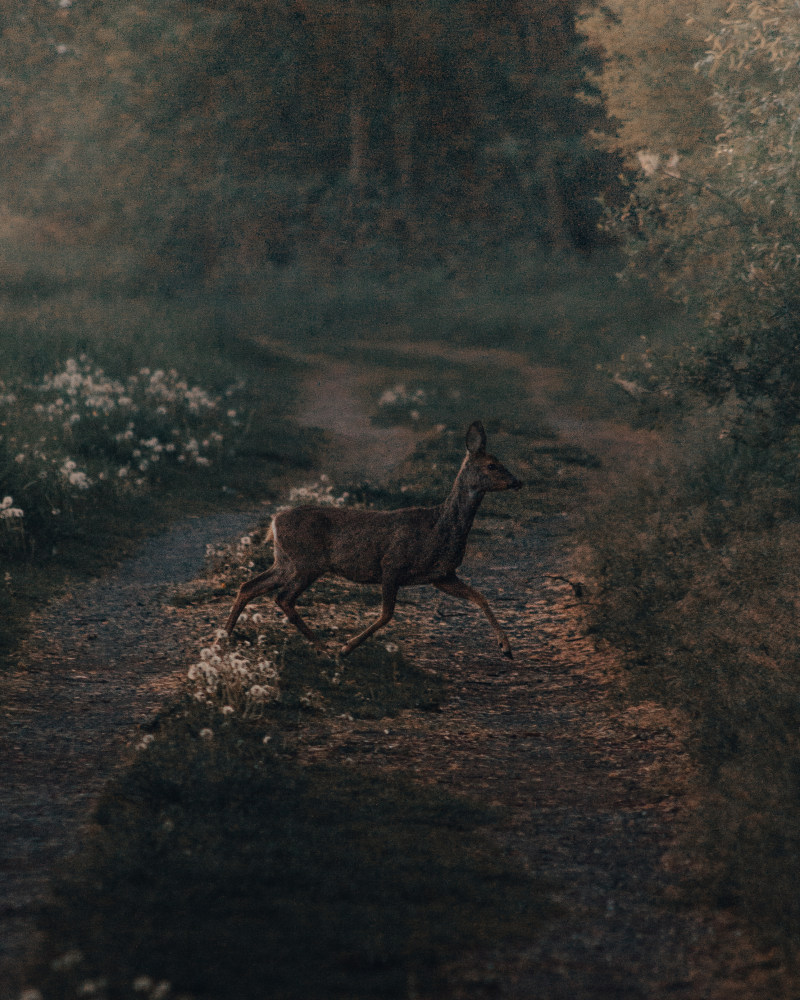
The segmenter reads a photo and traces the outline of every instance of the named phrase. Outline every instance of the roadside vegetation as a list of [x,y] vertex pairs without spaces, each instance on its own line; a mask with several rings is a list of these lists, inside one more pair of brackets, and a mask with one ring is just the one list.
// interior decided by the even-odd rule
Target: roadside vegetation
[[[0,557],[2,561],[0,651],[12,651],[32,607],[70,579],[93,573],[130,551],[136,540],[179,514],[244,502],[271,493],[271,477],[309,465],[314,447],[313,435],[290,426],[286,419],[303,366],[252,344],[246,356],[225,345],[225,329],[203,303],[138,299],[119,293],[77,302],[69,290],[54,288],[44,295],[3,303],[3,342],[6,347],[0,378]],[[274,431],[266,445],[256,423],[268,418]],[[158,333],[164,324],[171,331],[166,337]]]
[[798,33],[796,11],[789,3],[729,4],[695,59],[694,71],[714,121],[713,135],[688,146],[638,148],[640,178],[612,225],[629,247],[631,274],[649,276],[654,292],[671,294],[699,319],[700,330],[662,350],[647,350],[618,363],[621,377],[640,401],[640,418],[660,428],[669,442],[658,464],[599,510],[590,533],[601,591],[594,618],[596,631],[626,652],[632,692],[682,708],[692,729],[694,754],[701,776],[697,811],[685,844],[694,889],[715,907],[730,907],[748,918],[761,938],[795,956],[800,942],[800,844],[800,742],[797,618],[800,577],[796,555],[800,526],[797,483],[800,436],[796,215],[798,190],[793,153],[798,112]]

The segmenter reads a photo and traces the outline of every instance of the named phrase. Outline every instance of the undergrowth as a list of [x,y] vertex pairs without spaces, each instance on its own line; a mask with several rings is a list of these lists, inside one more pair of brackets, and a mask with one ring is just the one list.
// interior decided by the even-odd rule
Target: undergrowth
[[800,686],[796,669],[800,656],[797,622],[800,573],[795,556],[800,539],[800,513],[795,498],[771,474],[763,452],[712,434],[713,419],[707,415],[693,433],[684,428],[681,445],[638,482],[619,489],[589,527],[601,591],[594,613],[594,629],[625,652],[631,696],[652,697],[682,710],[690,725],[692,753],[699,772],[698,807],[682,846],[693,862],[687,884],[688,898],[701,898],[716,907],[731,907],[750,920],[761,940],[796,955],[800,940]]

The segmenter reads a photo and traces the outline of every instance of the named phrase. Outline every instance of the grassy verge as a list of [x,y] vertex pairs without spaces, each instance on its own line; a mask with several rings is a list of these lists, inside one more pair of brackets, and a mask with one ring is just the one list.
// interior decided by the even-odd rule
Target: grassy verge
[[598,516],[591,532],[596,574],[603,586],[595,612],[595,629],[626,653],[629,692],[636,698],[655,698],[682,711],[690,726],[692,754],[699,773],[698,806],[682,846],[688,863],[687,900],[701,899],[715,908],[731,908],[747,919],[764,942],[795,956],[800,943],[800,682],[798,678],[797,596],[800,577],[794,553],[800,540],[800,522],[793,494],[771,476],[763,453],[717,437],[713,419],[706,414],[692,431],[684,427],[681,442],[655,471],[613,496]]

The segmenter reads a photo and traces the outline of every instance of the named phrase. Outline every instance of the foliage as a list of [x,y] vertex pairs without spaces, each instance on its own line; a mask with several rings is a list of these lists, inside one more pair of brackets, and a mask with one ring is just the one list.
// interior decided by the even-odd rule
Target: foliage
[[3,148],[11,210],[37,222],[40,237],[78,244],[86,232],[138,257],[144,277],[171,291],[202,285],[265,260],[285,265],[301,242],[313,238],[316,249],[339,255],[370,240],[418,244],[448,230],[481,225],[486,232],[532,234],[548,223],[579,239],[591,240],[598,213],[593,199],[613,171],[614,159],[596,148],[591,135],[606,128],[602,98],[586,72],[598,60],[577,31],[574,0],[529,0],[499,8],[482,0],[413,3],[353,2],[183,3],[150,0],[136,5],[6,3],[3,11],[10,69],[4,82]]
[[[794,166],[795,130],[800,114],[800,71],[797,66],[800,32],[794,6],[787,1],[774,4],[732,4],[709,41],[709,48],[696,67],[713,85],[712,98],[719,122],[715,145],[686,158],[661,156],[657,151],[640,151],[643,174],[617,224],[627,234],[632,269],[657,274],[661,287],[701,315],[706,327],[702,340],[677,351],[669,378],[669,390],[703,393],[714,405],[721,405],[730,418],[724,430],[749,446],[775,448],[775,466],[781,474],[797,453],[796,426],[800,417],[798,327],[800,323],[800,300],[797,295],[800,261],[796,245],[796,208],[800,191]],[[662,381],[653,371],[644,377],[651,386]]]
[[9,501],[5,510],[16,510],[14,530],[0,532],[0,551],[6,559],[50,551],[86,501],[112,503],[118,493],[140,493],[165,483],[180,467],[203,470],[227,454],[232,454],[241,416],[231,402],[237,387],[230,388],[227,401],[181,379],[177,372],[145,369],[122,380],[112,378],[85,357],[68,359],[60,370],[45,376],[41,383],[6,386],[0,398],[3,431],[0,435],[0,476],[16,507]]
[[631,698],[653,698],[681,710],[688,726],[698,785],[697,805],[680,845],[692,860],[685,888],[690,899],[698,893],[714,907],[733,907],[752,924],[761,939],[794,955],[800,941],[800,870],[796,863],[800,807],[797,778],[800,761],[800,695],[796,667],[800,653],[796,626],[800,578],[794,554],[800,541],[800,522],[782,513],[766,457],[760,475],[749,449],[739,449],[732,440],[704,442],[686,433],[676,454],[639,481],[618,490],[589,526],[595,561],[594,572],[602,590],[594,615],[594,630],[625,653],[628,692]]
[[692,71],[692,65],[703,56],[706,38],[727,6],[724,0],[674,0],[667,4],[654,4],[646,0],[609,0],[588,11],[582,26],[593,43],[602,48],[604,59],[597,78],[606,98],[609,115],[618,127],[609,142],[619,147],[627,160],[638,150],[646,149],[668,156],[676,152],[683,156],[691,154],[712,140],[717,131],[715,115],[707,100],[711,85]]
[[800,451],[800,312],[796,217],[799,192],[793,143],[800,114],[800,28],[794,3],[744,3],[729,4],[695,69],[708,83],[719,124],[715,143],[683,157],[654,148],[638,151],[642,173],[616,226],[627,235],[633,270],[649,272],[658,288],[679,299],[704,322],[702,334],[673,345],[667,356],[650,350],[625,359],[630,368],[619,383],[636,391],[649,411],[669,415],[678,444],[637,488],[619,492],[601,513],[594,534],[596,569],[602,588],[594,626],[626,651],[633,690],[682,707],[690,723],[703,793],[691,837],[683,845],[704,862],[694,866],[698,884],[715,905],[735,906],[767,941],[796,956],[800,936],[796,827],[800,821],[798,721],[796,595],[799,582],[794,558],[800,521],[795,469]]

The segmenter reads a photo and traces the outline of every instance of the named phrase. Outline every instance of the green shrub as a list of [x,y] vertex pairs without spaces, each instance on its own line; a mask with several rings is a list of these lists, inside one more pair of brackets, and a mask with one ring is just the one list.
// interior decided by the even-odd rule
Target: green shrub
[[800,944],[800,870],[797,831],[800,825],[800,683],[796,668],[800,658],[800,639],[796,628],[800,570],[795,557],[800,540],[800,519],[795,498],[780,487],[765,453],[709,434],[714,424],[707,419],[700,427],[713,441],[702,449],[687,431],[681,454],[613,496],[590,529],[601,590],[593,617],[595,631],[624,651],[630,696],[653,698],[681,710],[690,727],[690,746],[698,771],[698,808],[683,846],[694,858],[695,885],[713,905],[732,906],[751,919],[763,938],[794,953]]

